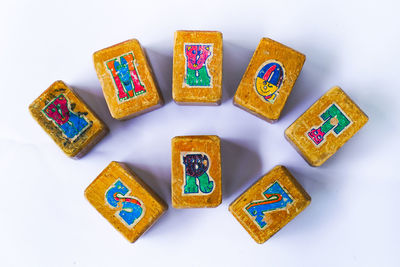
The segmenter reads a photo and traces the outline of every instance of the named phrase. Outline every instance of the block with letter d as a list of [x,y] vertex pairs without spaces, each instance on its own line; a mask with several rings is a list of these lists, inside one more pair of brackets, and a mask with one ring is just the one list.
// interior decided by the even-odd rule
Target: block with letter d
[[79,158],[84,155],[108,133],[108,128],[104,123],[77,94],[61,80],[55,82],[36,99],[29,105],[29,110],[32,116],[44,130],[62,150],[68,156],[74,158]]

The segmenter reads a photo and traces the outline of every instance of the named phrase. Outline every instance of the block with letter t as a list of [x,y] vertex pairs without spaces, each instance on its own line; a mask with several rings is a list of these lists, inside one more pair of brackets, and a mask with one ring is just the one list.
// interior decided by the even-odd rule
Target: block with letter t
[[342,89],[336,86],[330,89],[294,122],[286,129],[285,134],[286,138],[311,166],[320,166],[328,159],[366,124],[368,120],[367,116],[350,98]]

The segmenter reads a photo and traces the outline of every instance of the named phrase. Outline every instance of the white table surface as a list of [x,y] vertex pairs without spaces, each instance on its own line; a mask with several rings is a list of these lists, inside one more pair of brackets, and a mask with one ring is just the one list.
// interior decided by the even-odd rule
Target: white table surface
[[[0,266],[369,266],[398,266],[400,244],[398,193],[400,182],[396,173],[399,163],[400,32],[399,1],[393,1],[131,1],[2,1],[0,11],[0,80],[1,84],[0,153]],[[134,119],[122,122],[111,119],[92,62],[92,52],[131,38],[137,38],[147,51],[166,103],[162,108]],[[84,198],[83,191],[111,160],[125,162],[167,201],[170,207],[166,214],[134,244],[127,242]],[[309,167],[283,137],[283,130],[333,85],[340,85],[369,116],[370,120],[338,153],[319,168]],[[232,97],[256,46],[262,37],[269,37],[304,53],[307,58],[300,76],[278,122],[271,125],[233,106]],[[312,197],[312,205],[263,245],[256,244],[228,211],[228,205],[251,184],[277,164],[286,165]],[[171,99],[173,33],[179,29],[220,30],[224,39],[223,86],[223,104],[217,107],[177,106]],[[216,134],[222,138],[223,202],[218,208],[176,210],[170,206],[170,141],[175,135]],[[94,109],[110,128],[111,133],[80,160],[69,160],[29,115],[28,105],[54,81],[64,79]]]

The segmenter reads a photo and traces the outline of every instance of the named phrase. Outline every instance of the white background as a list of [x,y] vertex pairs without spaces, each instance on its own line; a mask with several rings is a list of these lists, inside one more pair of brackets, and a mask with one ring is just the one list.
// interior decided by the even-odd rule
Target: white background
[[[398,1],[216,1],[42,1],[3,1],[0,12],[0,80],[1,84],[0,153],[0,266],[332,266],[398,266],[400,244],[398,193],[400,184],[396,172],[399,166],[399,98],[400,22]],[[216,134],[222,138],[223,202],[218,208],[177,210],[171,207],[163,217],[133,245],[128,242],[84,199],[83,191],[111,160],[125,162],[170,204],[170,141],[175,135]],[[92,62],[92,52],[131,38],[137,38],[147,51],[166,103],[162,108],[131,120],[120,122],[110,117]],[[283,137],[284,130],[303,112],[333,85],[340,85],[369,116],[370,122],[337,153],[319,168],[310,168]],[[270,37],[307,55],[304,67],[278,122],[271,125],[233,106],[232,97],[256,46],[262,37]],[[313,198],[307,209],[263,245],[256,244],[228,211],[228,205],[251,184],[277,164],[285,164]],[[179,29],[220,30],[224,39],[223,88],[223,104],[217,107],[177,106],[171,99],[173,33]],[[94,109],[110,128],[111,133],[80,160],[69,160],[29,115],[28,105],[54,81],[63,79]]]

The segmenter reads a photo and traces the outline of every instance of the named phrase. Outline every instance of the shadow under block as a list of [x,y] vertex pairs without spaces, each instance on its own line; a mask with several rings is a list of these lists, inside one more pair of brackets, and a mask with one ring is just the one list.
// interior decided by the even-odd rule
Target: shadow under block
[[220,105],[222,96],[222,66],[223,52],[222,33],[215,31],[176,31],[174,39],[173,72],[172,97],[177,104],[196,105]]
[[168,208],[167,204],[148,186],[134,173],[124,164],[112,161],[89,186],[85,191],[85,196],[98,212],[106,219],[127,239],[132,243],[136,240],[147,230],[151,227]]
[[121,120],[128,119],[153,110],[161,106],[163,103],[162,97],[158,89],[154,75],[145,53],[137,39],[132,39],[101,50],[94,53],[93,58],[96,71],[102,87],[104,96],[111,114],[113,118]]
[[366,124],[368,120],[367,116],[346,94],[340,87],[333,87],[318,100],[285,130],[285,137],[311,166],[320,166],[329,158]]
[[82,157],[86,153],[108,133],[108,128],[75,92],[62,81],[56,81],[36,99],[33,102],[29,107],[29,111],[33,117],[45,131],[63,151],[68,156],[76,158]]
[[220,140],[218,136],[179,136],[172,139],[171,187],[172,195],[172,204],[174,208],[194,208],[215,207],[221,204],[222,198],[221,169]]
[[303,188],[284,166],[276,166],[241,195],[229,206],[229,210],[233,215],[257,243],[263,243],[282,228],[308,206],[311,202],[311,198]]
[[305,60],[305,55],[279,43],[267,38],[263,38],[256,49],[244,74],[236,92],[233,101],[235,105],[271,123],[278,119],[285,104],[300,73]]

